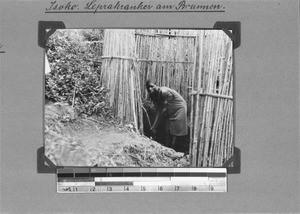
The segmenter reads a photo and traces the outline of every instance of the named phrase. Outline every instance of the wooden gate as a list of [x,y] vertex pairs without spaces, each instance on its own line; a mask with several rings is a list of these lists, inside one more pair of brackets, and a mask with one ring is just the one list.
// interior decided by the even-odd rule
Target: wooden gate
[[136,31],[136,53],[139,60],[139,65],[142,72],[141,73],[142,97],[147,98],[147,93],[144,86],[147,79],[149,79],[159,86],[166,86],[178,91],[188,103],[190,99],[188,85],[191,85],[192,79],[192,74],[194,67],[194,50],[196,34],[197,31],[193,30],[188,30],[146,29]]

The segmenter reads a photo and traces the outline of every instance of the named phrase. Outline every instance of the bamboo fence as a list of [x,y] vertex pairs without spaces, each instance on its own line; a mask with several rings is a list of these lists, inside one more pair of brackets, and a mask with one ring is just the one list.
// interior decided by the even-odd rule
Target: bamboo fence
[[192,84],[191,103],[192,107],[191,114],[191,131],[190,158],[193,167],[221,167],[233,154],[233,96],[232,98],[233,90],[232,55],[232,42],[228,36],[222,31],[216,30],[204,30],[197,33],[196,43],[195,68],[192,75],[194,80]]
[[110,103],[113,109],[114,115],[117,118],[123,123],[133,123],[134,127],[143,133],[142,121],[143,121],[141,108],[142,100],[146,99],[148,95],[145,86],[146,80],[151,79],[155,84],[172,88],[179,92],[188,102],[190,98],[187,85],[190,85],[192,81],[191,75],[193,70],[194,46],[196,31],[192,30],[153,30],[107,29],[104,31],[103,52],[101,59],[102,64],[101,83],[107,86],[110,90]]
[[[140,68],[143,72],[141,74],[141,85],[144,86],[147,79],[149,79],[159,86],[167,86],[179,92],[188,103],[190,99],[188,88],[187,86],[191,85],[192,79],[191,77],[193,69],[194,47],[196,32],[195,30],[177,30],[155,29],[157,30],[150,29],[136,30],[136,49],[137,57],[141,59],[149,59],[147,60],[140,60]],[[147,92],[143,86],[142,88],[142,96],[143,98],[147,97]]]
[[167,86],[179,92],[188,103],[188,111],[190,130],[190,162],[192,167],[213,167],[222,166],[233,154],[233,102],[232,45],[230,38],[221,30],[189,30],[141,29],[137,30],[125,29],[106,29],[104,33],[101,80],[110,90],[110,103],[114,110],[115,117],[120,119],[121,123],[131,123],[139,132],[143,133],[142,101],[148,97],[145,88],[145,83],[148,78],[160,86]]
[[[136,131],[142,134],[143,132],[143,122],[142,105],[140,93],[140,77],[138,73],[137,64],[132,62],[135,57],[135,35],[134,30],[111,29],[105,30],[103,52],[102,63],[101,83],[110,89],[110,104],[113,109],[114,116],[119,119],[122,124],[132,124]],[[103,57],[105,56],[111,56],[109,57]]]

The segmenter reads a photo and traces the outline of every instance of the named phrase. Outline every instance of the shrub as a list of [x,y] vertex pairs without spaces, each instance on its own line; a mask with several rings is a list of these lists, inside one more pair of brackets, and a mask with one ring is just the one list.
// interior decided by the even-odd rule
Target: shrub
[[75,107],[78,111],[78,113],[82,113],[90,115],[94,113],[109,115],[111,113],[109,105],[108,94],[108,90],[101,86],[99,79],[101,73],[101,69],[88,59],[97,59],[101,53],[100,43],[86,43],[84,39],[98,38],[95,35],[95,31],[91,32],[93,33],[89,38],[88,34],[91,30],[59,30],[52,35],[48,40],[46,44],[46,53],[52,71],[45,76],[45,96],[50,99],[60,102],[65,102]]

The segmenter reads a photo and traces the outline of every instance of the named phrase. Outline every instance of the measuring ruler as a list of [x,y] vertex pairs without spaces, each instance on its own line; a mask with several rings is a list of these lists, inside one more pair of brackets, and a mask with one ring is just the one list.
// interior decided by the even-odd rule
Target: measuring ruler
[[57,171],[57,193],[99,193],[122,192],[227,192],[227,168],[59,168]]

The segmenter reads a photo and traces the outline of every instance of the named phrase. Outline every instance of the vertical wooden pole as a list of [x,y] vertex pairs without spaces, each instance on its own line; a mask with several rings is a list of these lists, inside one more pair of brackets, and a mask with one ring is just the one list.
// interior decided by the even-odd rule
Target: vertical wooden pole
[[193,144],[197,145],[196,146],[196,149],[194,149],[193,154],[193,163],[196,162],[196,166],[199,166],[199,163],[201,160],[195,158],[200,157],[196,154],[199,154],[199,145],[198,141],[199,129],[199,116],[200,114],[199,109],[200,95],[199,93],[201,89],[201,79],[202,75],[203,57],[203,31],[200,31],[199,34],[199,49],[198,68],[198,75],[197,86],[196,103],[195,116],[194,125],[194,129]]
[[[194,127],[195,129],[194,122],[194,95],[191,95],[191,104],[190,123],[190,145],[189,149],[190,159],[190,165],[194,167],[196,166],[196,160],[194,157],[196,153],[195,154],[196,146],[197,142],[194,142]],[[195,81],[194,81],[196,69],[197,62],[198,44],[198,37],[195,37],[194,46],[194,60],[192,73],[192,77],[191,93],[194,89],[194,85]]]

